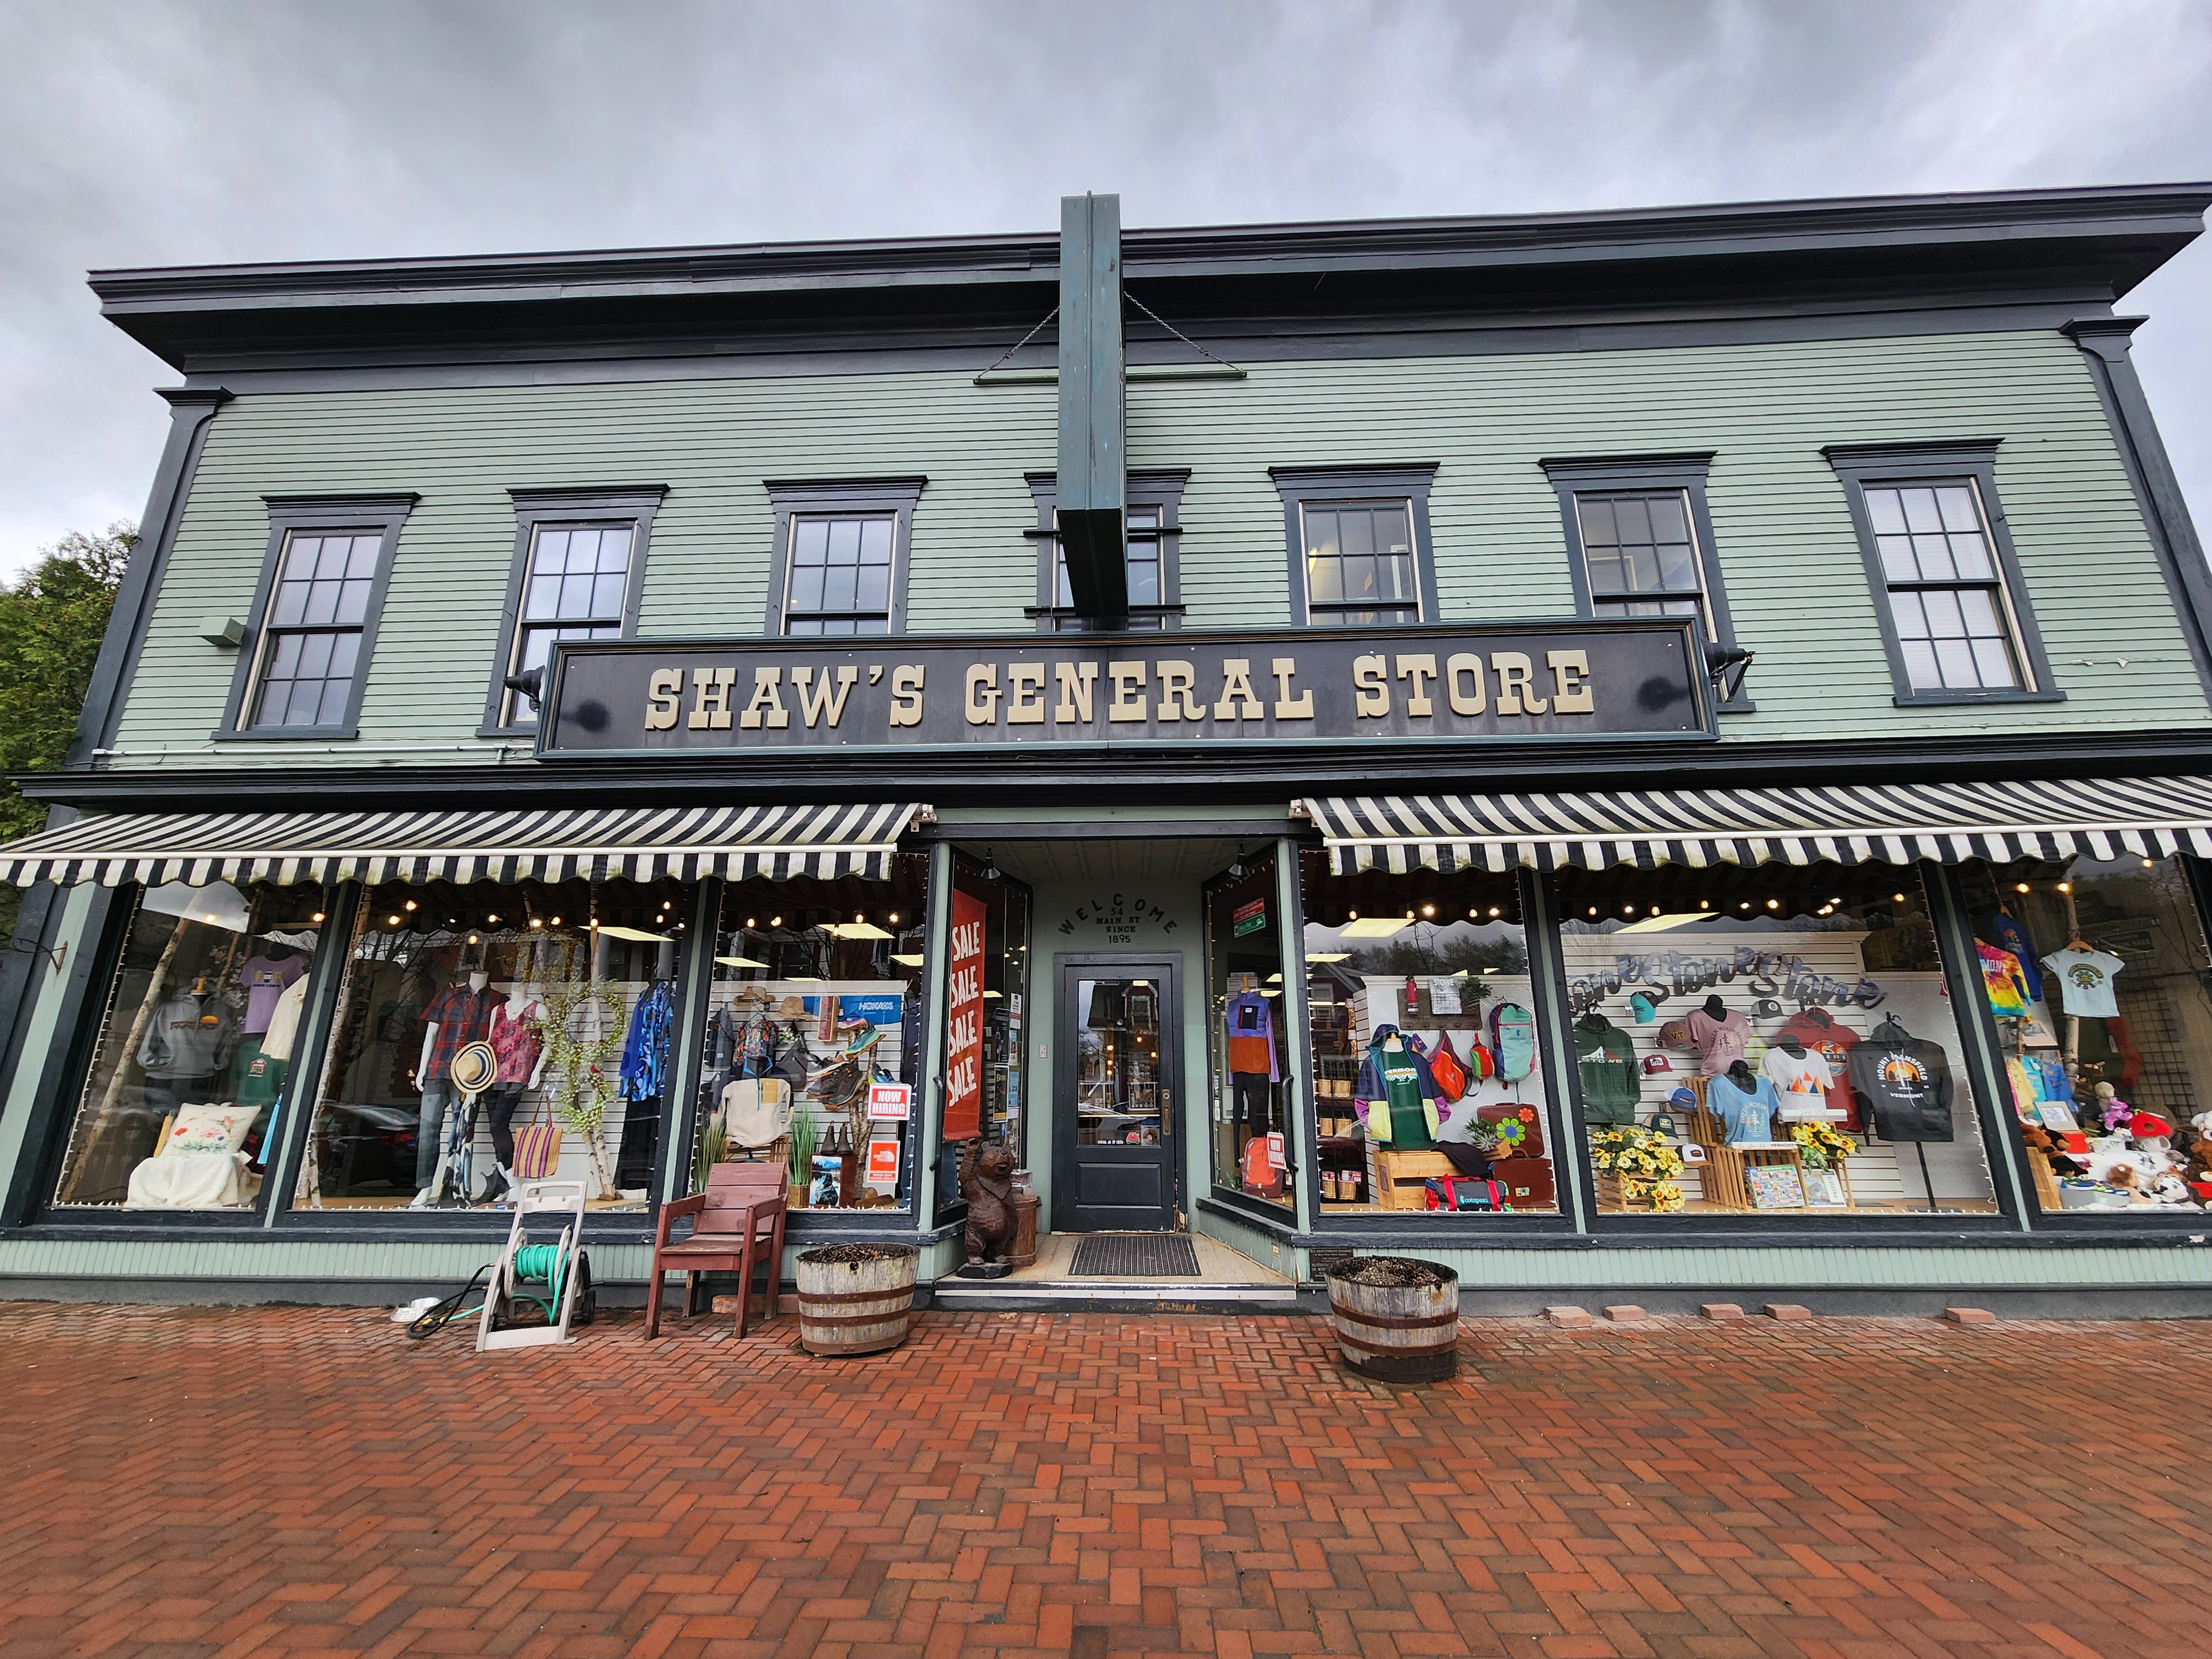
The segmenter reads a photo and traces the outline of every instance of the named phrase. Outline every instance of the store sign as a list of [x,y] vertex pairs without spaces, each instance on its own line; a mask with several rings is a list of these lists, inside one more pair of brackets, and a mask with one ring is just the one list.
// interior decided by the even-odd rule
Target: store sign
[[1065,635],[932,641],[919,637],[732,642],[572,640],[556,645],[538,737],[542,757],[825,750],[923,744],[1033,746],[1390,739],[1710,735],[1709,700],[1690,623],[1671,618],[1484,627],[1287,630],[1260,635]]
[[951,893],[951,928],[948,978],[948,1027],[943,1137],[945,1141],[969,1140],[980,1135],[983,1048],[984,959],[987,906],[982,899],[957,888]]
[[900,1165],[900,1142],[896,1136],[873,1136],[868,1142],[864,1180],[867,1186],[878,1191],[887,1193],[896,1191]]
[[1232,913],[1232,936],[1239,937],[1267,929],[1267,922],[1265,899],[1253,900],[1236,908]]
[[867,1105],[867,1115],[872,1121],[904,1121],[910,1116],[912,1091],[910,1085],[900,1083],[876,1083],[870,1086]]

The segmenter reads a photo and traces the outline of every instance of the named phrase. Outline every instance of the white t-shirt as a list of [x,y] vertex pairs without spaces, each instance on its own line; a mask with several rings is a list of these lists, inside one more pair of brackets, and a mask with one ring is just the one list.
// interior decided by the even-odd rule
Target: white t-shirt
[[1781,1105],[1781,1115],[1786,1119],[1802,1117],[1812,1111],[1826,1115],[1826,1094],[1834,1084],[1834,1074],[1824,1058],[1809,1047],[1801,1057],[1778,1044],[1770,1048],[1760,1065],[1761,1074],[1773,1084]]
[[2118,1016],[2112,977],[2126,966],[2121,959],[2106,952],[2069,948],[2042,957],[2042,965],[2060,981],[2063,1011],[2069,1015],[2108,1018]]

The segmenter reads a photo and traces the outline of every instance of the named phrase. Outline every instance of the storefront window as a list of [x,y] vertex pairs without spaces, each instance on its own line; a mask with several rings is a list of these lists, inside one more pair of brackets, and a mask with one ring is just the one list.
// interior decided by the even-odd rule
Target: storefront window
[[1545,1088],[1517,886],[1513,878],[1474,872],[1333,873],[1323,853],[1302,857],[1308,1014],[1315,1065],[1321,1214],[1387,1212],[1475,1216],[1557,1211],[1552,1152],[1556,1128]]
[[2212,1200],[2212,1159],[2197,1152],[2196,1117],[2212,1108],[2212,990],[2208,990],[2206,937],[2182,860],[2131,855],[2104,861],[2087,856],[2008,866],[1966,866],[1961,874],[2014,1107],[2024,1129],[2038,1203],[2043,1209],[2191,1210]]
[[1289,1181],[1291,1054],[1283,1020],[1284,938],[1275,857],[1272,853],[1243,857],[1205,889],[1213,1185],[1289,1207],[1295,1197]]
[[313,885],[239,887],[221,882],[198,887],[175,883],[137,894],[56,1191],[56,1204],[148,1209],[237,1209],[252,1207],[259,1194],[263,1146],[286,1087],[305,997],[307,966],[324,918],[324,891]]
[[[388,1207],[499,1204],[521,1179],[580,1180],[596,1206],[642,1208],[651,1195],[659,1158],[676,981],[689,890],[678,883],[382,884],[362,896],[295,1202],[311,1207]],[[477,1041],[491,1045],[497,1072],[471,1098],[460,1086],[453,1066],[463,1048]]]
[[1917,875],[1893,866],[1777,866],[1559,872],[1561,935],[1581,1092],[1601,1214],[1771,1212],[1780,1216],[1913,1212],[1991,1212],[1996,1203],[1957,1022]]
[[974,1139],[1006,1146],[1016,1168],[1026,1173],[1029,1118],[1035,1110],[1026,1081],[1024,1032],[1030,1006],[1030,891],[999,870],[988,854],[980,861],[963,854],[954,857],[950,939],[945,977],[945,1057],[939,1124],[945,1152],[936,1182],[939,1211],[963,1201],[960,1188],[960,1146]]
[[889,879],[754,879],[726,887],[720,907],[693,1138],[692,1188],[702,1191],[717,1162],[760,1160],[782,1164],[793,1206],[822,1209],[898,1208],[910,1205],[922,1059],[921,1011],[928,916],[927,857],[896,856]]

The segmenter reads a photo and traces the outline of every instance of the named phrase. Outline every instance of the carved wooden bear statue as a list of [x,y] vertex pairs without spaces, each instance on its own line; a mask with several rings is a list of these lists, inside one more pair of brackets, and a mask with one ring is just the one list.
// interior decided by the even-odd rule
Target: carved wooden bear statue
[[965,1143],[961,1165],[960,1188],[969,1205],[964,1237],[965,1251],[970,1263],[1004,1261],[1009,1252],[1017,1221],[1012,1201],[1013,1156],[1005,1146],[975,1139]]

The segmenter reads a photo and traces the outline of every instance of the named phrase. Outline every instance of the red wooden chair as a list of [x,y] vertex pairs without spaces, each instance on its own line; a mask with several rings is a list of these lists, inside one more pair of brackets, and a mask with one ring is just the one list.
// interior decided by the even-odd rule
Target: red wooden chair
[[[786,1168],[781,1162],[718,1163],[709,1171],[708,1190],[664,1206],[660,1212],[649,1283],[646,1338],[657,1337],[665,1271],[685,1273],[684,1316],[694,1315],[699,1275],[708,1271],[736,1271],[741,1281],[735,1334],[746,1334],[755,1264],[764,1261],[767,1267],[766,1315],[773,1318],[780,1277],[787,1196]],[[697,1218],[690,1237],[671,1242],[672,1224],[686,1215]]]

